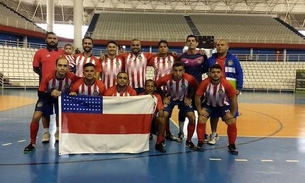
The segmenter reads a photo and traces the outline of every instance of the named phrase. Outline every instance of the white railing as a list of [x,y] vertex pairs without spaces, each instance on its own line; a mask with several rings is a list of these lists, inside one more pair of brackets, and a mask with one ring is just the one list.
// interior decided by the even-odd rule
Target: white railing
[[239,60],[244,61],[251,61],[268,62],[305,62],[305,54],[285,54],[287,55],[281,54],[244,54],[235,54]]
[[45,46],[45,44],[33,43],[26,43],[22,41],[5,40],[0,39],[0,46],[9,47],[9,49],[14,49],[15,47],[18,48],[30,48],[35,49],[44,48]]
[[[304,68],[305,70],[305,54],[294,54],[286,55],[286,62],[284,62],[284,56],[279,54],[255,54],[251,55],[247,54],[237,54],[236,56],[240,59],[244,70],[244,88],[250,90],[268,90],[266,91],[274,90],[285,91],[283,90],[293,91],[295,80],[295,69]],[[33,56],[38,49],[32,48],[26,48],[7,46],[0,46],[0,73],[2,73],[2,77],[0,77],[0,84],[2,88],[37,88],[39,83],[38,75],[33,72],[32,65]],[[147,78],[153,78],[154,74],[154,71],[152,67],[148,67],[147,72]],[[277,79],[281,76],[281,85]],[[258,72],[263,70],[265,72]]]

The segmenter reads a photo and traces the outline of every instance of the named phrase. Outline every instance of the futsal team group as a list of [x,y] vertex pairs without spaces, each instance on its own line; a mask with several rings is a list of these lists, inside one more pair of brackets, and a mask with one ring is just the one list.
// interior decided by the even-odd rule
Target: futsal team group
[[[41,77],[38,92],[38,98],[30,126],[30,144],[24,149],[24,153],[30,153],[36,149],[36,141],[39,128],[39,121],[42,120],[43,131],[42,143],[49,143],[51,135],[49,131],[50,117],[55,109],[56,119],[56,131],[54,135],[55,141],[59,142],[59,135],[58,98],[63,92],[73,96],[78,95],[88,95],[121,97],[141,95],[151,95],[155,98],[156,109],[151,129],[151,138],[156,135],[155,149],[162,153],[166,153],[166,140],[176,141],[181,144],[185,139],[185,146],[196,151],[203,151],[206,144],[215,145],[219,137],[217,133],[217,126],[219,118],[227,124],[228,150],[231,154],[239,154],[235,144],[237,136],[237,129],[236,125],[238,114],[238,108],[237,99],[242,89],[243,83],[243,71],[238,58],[228,52],[229,47],[227,39],[218,40],[216,44],[216,52],[208,58],[204,51],[197,48],[198,42],[195,35],[187,35],[186,42],[187,50],[180,55],[169,51],[169,44],[165,39],[158,42],[158,53],[141,52],[141,41],[137,39],[130,40],[130,51],[118,51],[119,47],[115,41],[109,41],[106,46],[107,52],[98,58],[92,55],[93,40],[90,36],[82,39],[83,52],[77,53],[72,44],[65,44],[64,49],[58,48],[58,39],[55,33],[47,32],[45,40],[47,47],[39,50],[35,53],[33,60],[33,70]],[[169,120],[176,105],[179,110],[178,116],[179,128],[177,136],[173,135],[170,130]],[[154,67],[154,79],[146,79],[146,71],[148,66]],[[206,134],[206,123],[210,118],[211,128],[211,135]],[[191,140],[196,130],[198,140],[196,146]],[[187,133],[183,132],[185,118],[188,118]],[[201,76],[207,72],[208,77],[203,80]],[[196,121],[195,110],[199,115]]]

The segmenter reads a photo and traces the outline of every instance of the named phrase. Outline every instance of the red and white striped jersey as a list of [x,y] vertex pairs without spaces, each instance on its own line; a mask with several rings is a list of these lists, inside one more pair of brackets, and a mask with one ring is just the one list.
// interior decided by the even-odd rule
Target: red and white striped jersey
[[82,78],[80,79],[74,83],[71,89],[71,92],[77,92],[75,93],[83,95],[98,96],[103,96],[103,93],[104,95],[106,89],[104,83],[102,81],[95,79],[95,81],[93,85],[89,86],[85,84],[85,78]]
[[117,89],[117,85],[115,85],[111,87],[106,90],[105,95],[106,96],[124,97],[127,96],[136,96],[137,94],[135,90],[130,86],[126,86],[125,90],[121,92],[120,93]]
[[149,66],[153,66],[153,62],[154,54],[150,53],[141,53],[137,55],[135,55],[132,53],[125,53],[117,56],[120,58],[124,61],[125,71],[129,76],[130,80],[130,86],[132,86],[134,88],[144,88],[144,86],[146,78],[146,67]]
[[154,79],[155,81],[159,79],[159,78],[171,73],[172,69],[172,67],[175,61],[175,57],[171,55],[167,55],[166,57],[162,57],[158,56],[154,58],[154,66],[153,66],[155,70],[155,77]]
[[87,57],[82,54],[79,54],[75,56],[76,71],[76,75],[79,77],[83,77],[84,76],[83,73],[83,66],[87,63],[93,63],[96,67],[96,72],[101,72],[101,65],[99,59],[92,55],[88,57]]
[[232,85],[231,86],[230,82],[223,78],[221,80],[219,84],[215,85],[212,84],[210,80],[210,78],[205,78],[200,84],[196,92],[196,95],[200,96],[204,96],[203,103],[210,106],[217,107],[222,106],[226,106],[230,105],[229,102],[229,98],[230,98],[236,95],[236,91]]
[[73,68],[74,66],[75,68],[75,59],[74,55],[69,55],[65,54],[64,57],[68,60],[69,64],[69,66]]
[[102,72],[101,76],[102,80],[104,83],[107,89],[115,85],[116,83],[117,74],[123,69],[123,63],[121,59],[116,57],[113,59],[106,57],[105,60],[101,61],[101,68]]
[[65,78],[60,80],[56,78],[56,70],[45,77],[43,77],[38,90],[41,92],[46,92],[50,91],[54,89],[59,91],[67,93],[70,91],[70,87],[74,82],[78,80],[78,77],[72,73],[71,72],[67,72]]
[[173,74],[169,74],[162,77],[156,81],[156,86],[159,87],[166,86],[166,89],[171,98],[171,100],[177,101],[183,101],[188,94],[191,88],[195,87],[195,89],[198,85],[198,84],[195,78],[192,76],[188,74],[184,73],[181,79],[177,81],[174,81],[173,78]]

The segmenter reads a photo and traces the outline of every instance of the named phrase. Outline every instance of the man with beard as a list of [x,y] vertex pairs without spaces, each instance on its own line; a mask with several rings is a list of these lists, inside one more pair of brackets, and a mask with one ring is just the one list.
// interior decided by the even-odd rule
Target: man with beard
[[[228,40],[222,39],[218,41],[217,42],[216,47],[217,53],[214,53],[207,61],[207,66],[208,68],[214,65],[214,64],[218,64],[221,66],[222,70],[222,76],[228,80],[233,86],[236,90],[238,96],[239,95],[243,87],[243,71],[240,63],[237,57],[228,52],[229,47],[228,42]],[[217,133],[217,129],[218,119],[221,116],[211,116],[210,121],[212,134],[211,132],[210,137],[208,143],[208,144],[213,145],[215,145],[219,137]],[[237,121],[237,116],[239,116],[239,112],[237,111],[234,117],[235,117]]]
[[105,93],[105,96],[114,96],[119,97],[132,96],[136,96],[137,94],[135,90],[130,86],[129,85],[129,77],[127,73],[123,71],[122,71],[117,74],[117,81],[116,79],[117,84],[112,86],[113,87],[108,88]]
[[[47,32],[45,41],[47,46],[46,48],[43,48],[37,51],[34,56],[33,63],[33,71],[37,74],[39,75],[39,84],[41,80],[41,78],[45,77],[54,71],[54,65],[56,64],[56,60],[60,57],[65,54],[64,50],[58,48],[58,39],[55,33],[53,32]],[[44,130],[42,141],[44,143],[48,143],[50,139],[49,127],[50,121],[50,116],[45,114],[43,114],[42,119]],[[59,139],[58,128],[57,129],[55,135],[55,139],[57,140]]]
[[197,146],[199,149],[203,149],[204,143],[204,138],[206,126],[206,122],[210,116],[215,115],[220,116],[227,125],[228,144],[228,149],[230,153],[237,155],[238,151],[236,148],[235,143],[237,135],[236,118],[234,117],[237,111],[237,98],[236,91],[229,81],[222,77],[222,67],[218,64],[214,64],[210,69],[209,77],[202,81],[199,86],[196,92],[195,99],[195,105],[198,112],[198,123],[197,128],[198,142]]
[[141,44],[140,40],[136,39],[132,39],[130,47],[132,52],[128,52],[118,55],[119,58],[123,60],[125,68],[125,72],[129,75],[130,79],[130,85],[136,90],[137,94],[143,93],[145,91],[144,88],[146,77],[146,70],[147,66],[153,66],[153,64],[154,54],[145,52],[145,53],[141,52]]
[[[159,54],[154,57],[154,65],[153,65],[155,73],[154,81],[156,81],[160,78],[166,75],[171,73],[172,69],[172,67],[177,58],[177,57],[172,54],[173,53],[169,54],[168,46],[168,42],[165,40],[161,40],[158,44],[158,50]],[[166,134],[165,138],[168,140],[175,141],[177,141],[177,138],[171,133],[170,128],[169,119],[170,118],[166,119]],[[164,91],[166,91],[166,87],[164,85],[161,89]]]
[[123,68],[123,63],[121,59],[117,57],[117,52],[118,48],[117,43],[113,41],[109,41],[106,46],[107,51],[107,55],[103,55],[103,57],[101,57],[101,71],[102,69],[101,77],[107,89],[115,85],[116,83],[116,79],[117,75]]
[[83,67],[83,73],[84,77],[76,81],[71,88],[71,91],[69,95],[75,96],[78,95],[82,95],[99,96],[103,96],[105,92],[106,89],[104,83],[96,78],[96,65],[95,65],[92,63],[85,63]]
[[[192,104],[192,100],[194,96],[196,90],[198,86],[198,83],[194,77],[186,73],[185,72],[185,64],[181,61],[176,61],[173,65],[172,69],[172,73],[166,75],[157,80],[156,84],[158,91],[161,91],[164,104],[164,118],[167,119],[172,113],[173,108],[178,104],[178,107],[188,119],[189,121],[187,129],[188,133],[187,134],[186,146],[194,150],[198,150],[191,140],[193,136],[195,129],[196,124],[195,123],[195,117],[194,110]],[[161,87],[166,85],[166,93],[162,92]]]
[[84,37],[82,41],[83,51],[85,52],[76,55],[75,57],[76,69],[76,75],[79,77],[83,77],[83,66],[87,63],[93,63],[95,66],[96,71],[95,76],[95,78],[99,79],[101,70],[101,67],[99,59],[94,56],[93,56],[92,52],[93,44],[93,39],[90,37]]
[[159,78],[171,73],[173,64],[176,61],[177,57],[172,54],[173,53],[169,54],[168,43],[166,40],[160,40],[158,44],[158,56],[157,54],[154,58],[154,64],[153,66],[155,70],[155,76],[154,80],[157,81]]
[[33,61],[33,71],[37,74],[38,74],[40,79],[45,76],[54,71],[54,66],[57,59],[61,56],[65,54],[64,50],[58,48],[58,39],[55,33],[51,32],[47,32],[45,41],[47,46],[48,47],[40,49],[35,53]]

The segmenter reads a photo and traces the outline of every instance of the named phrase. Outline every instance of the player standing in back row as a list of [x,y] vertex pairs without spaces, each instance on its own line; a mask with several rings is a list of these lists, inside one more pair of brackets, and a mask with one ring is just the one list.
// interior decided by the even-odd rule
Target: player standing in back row
[[[201,54],[199,50],[197,50],[198,42],[196,36],[192,35],[188,35],[186,39],[186,46],[188,47],[187,51],[180,55],[177,60],[181,60],[184,63],[185,67],[185,73],[192,75],[196,80],[199,84],[202,80],[202,75],[208,71],[208,69],[205,64],[207,57],[206,55]],[[182,113],[181,113],[179,109],[179,115],[178,119],[179,123],[179,129],[178,138],[181,142],[184,136],[183,130],[185,118],[186,116]],[[192,99],[192,102],[194,106],[194,99]]]
[[[33,60],[33,71],[37,74],[39,75],[39,82],[40,84],[42,78],[45,77],[54,71],[54,67],[56,64],[56,60],[61,57],[65,54],[64,50],[58,48],[58,39],[57,35],[53,32],[47,32],[45,40],[46,44],[46,48],[39,49],[35,54]],[[50,115],[43,114],[42,116],[42,120],[44,131],[42,139],[42,143],[48,143],[50,140],[50,134],[49,130],[50,122]],[[58,129],[57,127],[55,134],[54,135],[56,140],[59,140]]]

